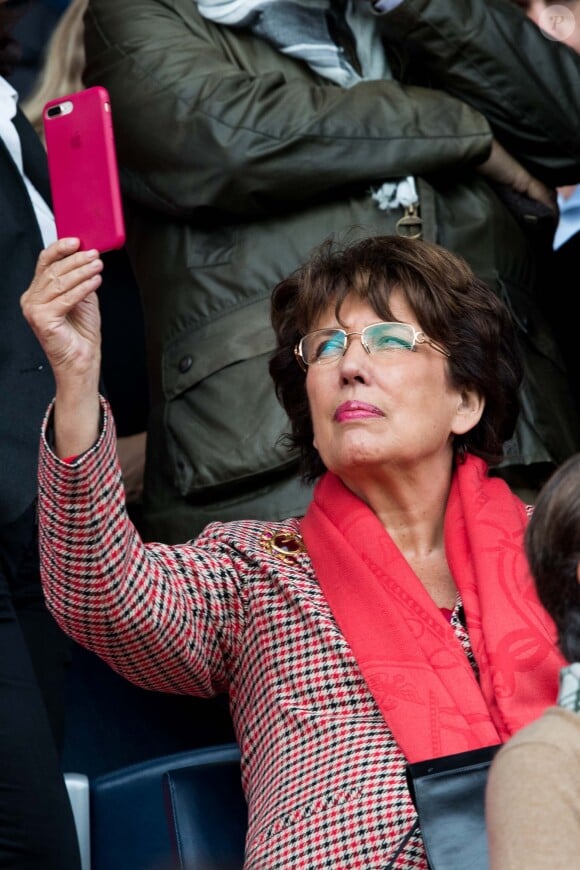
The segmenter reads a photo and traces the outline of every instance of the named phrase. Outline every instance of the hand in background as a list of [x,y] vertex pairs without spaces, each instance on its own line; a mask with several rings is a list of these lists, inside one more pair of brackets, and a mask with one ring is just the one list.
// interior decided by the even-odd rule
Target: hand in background
[[491,153],[486,161],[477,167],[478,172],[496,184],[506,186],[518,194],[541,203],[552,211],[556,218],[558,214],[557,197],[555,189],[548,187],[542,182],[533,176],[494,139],[492,143]]

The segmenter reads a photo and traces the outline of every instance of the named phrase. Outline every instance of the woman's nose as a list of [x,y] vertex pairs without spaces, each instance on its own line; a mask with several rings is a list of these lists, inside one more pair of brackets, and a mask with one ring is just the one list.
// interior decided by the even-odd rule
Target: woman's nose
[[367,376],[367,371],[369,355],[362,343],[361,337],[359,333],[354,333],[349,336],[346,350],[339,362],[342,378],[348,381],[354,379],[366,381]]

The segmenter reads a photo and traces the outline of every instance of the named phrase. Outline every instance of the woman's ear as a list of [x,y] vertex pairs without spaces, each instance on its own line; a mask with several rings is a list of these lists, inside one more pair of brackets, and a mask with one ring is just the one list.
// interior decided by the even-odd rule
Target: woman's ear
[[453,420],[452,432],[457,435],[464,434],[469,431],[480,421],[485,405],[485,400],[476,390],[470,389],[463,389],[459,395],[454,421]]

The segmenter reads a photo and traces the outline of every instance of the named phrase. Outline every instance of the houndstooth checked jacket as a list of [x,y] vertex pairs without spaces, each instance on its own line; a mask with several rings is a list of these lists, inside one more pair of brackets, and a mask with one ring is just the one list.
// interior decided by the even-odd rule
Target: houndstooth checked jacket
[[[427,866],[414,810],[405,784],[404,759],[363,680],[355,660],[323,596],[298,533],[298,519],[273,524],[251,521],[211,524],[195,541],[177,547],[142,543],[125,513],[123,488],[115,450],[115,434],[108,406],[103,402],[104,426],[98,443],[69,466],[56,458],[43,438],[40,456],[40,521],[43,582],[48,605],[63,629],[129,680],[150,689],[204,696],[227,691],[242,758],[242,775],[249,808],[245,870],[283,870],[421,868]],[[469,640],[455,613],[453,623],[459,639],[470,656]]]

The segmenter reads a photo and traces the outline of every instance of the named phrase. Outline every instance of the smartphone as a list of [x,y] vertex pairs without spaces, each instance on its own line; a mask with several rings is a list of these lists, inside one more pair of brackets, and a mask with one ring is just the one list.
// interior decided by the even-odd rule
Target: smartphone
[[95,86],[47,102],[43,110],[43,118],[53,210],[58,238],[73,236],[80,238],[82,251],[95,248],[101,252],[122,247],[125,241],[125,229],[109,96],[107,90],[100,86]]

